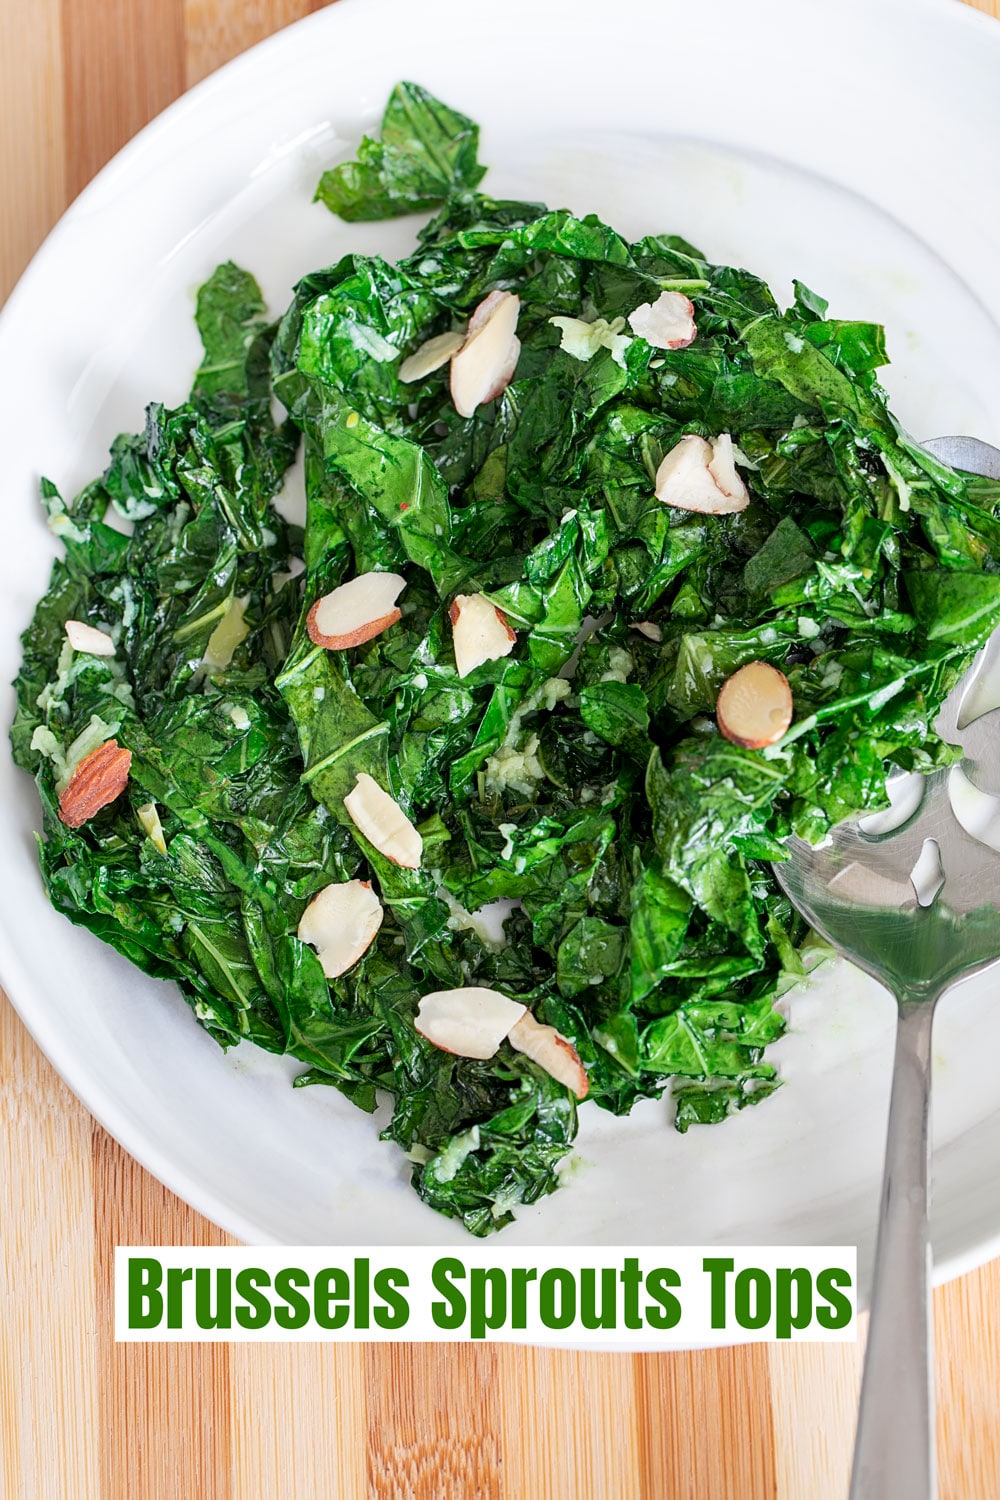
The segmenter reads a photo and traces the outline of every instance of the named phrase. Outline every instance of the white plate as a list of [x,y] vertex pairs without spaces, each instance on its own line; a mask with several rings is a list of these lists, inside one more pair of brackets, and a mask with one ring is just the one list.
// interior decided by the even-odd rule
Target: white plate
[[[257,273],[276,312],[298,276],[351,248],[401,252],[411,243],[416,221],[348,228],[309,201],[318,174],[376,121],[392,83],[414,77],[482,122],[488,190],[598,210],[628,233],[677,230],[719,260],[742,262],[765,274],[786,297],[794,274],[831,298],[834,314],[885,320],[896,362],[887,376],[897,410],[911,431],[1000,434],[1000,196],[988,191],[1000,149],[1000,28],[948,0],[701,0],[575,0],[573,7],[518,0],[495,7],[458,0],[342,0],[249,53],[185,97],[138,137],[75,204],[36,258],[0,320],[4,532],[0,560],[0,679],[14,675],[18,643],[55,551],[34,499],[40,471],[71,492],[100,468],[113,435],[139,427],[147,399],[181,400],[197,360],[191,293],[218,261],[230,255]],[[245,1047],[225,1057],[199,1028],[173,988],[150,981],[47,907],[31,845],[38,814],[32,785],[0,756],[0,889],[3,893],[2,974],[26,1023],[74,1090],[133,1155],[202,1212],[246,1240],[297,1243],[460,1243],[465,1231],[422,1206],[407,1185],[407,1164],[335,1090],[288,1088],[297,1066]],[[867,1261],[875,1217],[890,1068],[892,1007],[874,986],[842,966],[791,1001],[792,1034],[775,1049],[788,1085],[760,1108],[681,1138],[665,1127],[666,1106],[647,1102],[626,1121],[583,1110],[579,1169],[560,1193],[521,1213],[508,1243],[858,1243]],[[988,977],[942,1007],[936,1050],[936,1247],[939,1276],[953,1274],[1000,1250],[1000,1010]]]

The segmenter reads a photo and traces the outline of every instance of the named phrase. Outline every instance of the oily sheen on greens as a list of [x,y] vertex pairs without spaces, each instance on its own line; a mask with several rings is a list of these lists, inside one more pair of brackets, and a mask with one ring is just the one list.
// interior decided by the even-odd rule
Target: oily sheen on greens
[[[199,293],[197,319],[206,354],[186,405],[148,408],[144,432],[116,440],[106,473],[70,502],[42,486],[51,527],[66,548],[25,637],[13,750],[42,798],[41,874],[54,905],[153,975],[176,980],[199,1021],[224,1047],[246,1039],[302,1062],[298,1085],[331,1084],[366,1111],[392,1100],[385,1136],[407,1152],[419,1196],[481,1236],[554,1187],[578,1128],[570,1092],[506,1044],[486,1063],[435,1049],[413,1027],[420,994],[470,983],[501,989],[572,1039],[590,1075],[589,1101],[618,1113],[671,1087],[677,1128],[720,1120],[777,1087],[765,1050],[784,1028],[775,998],[805,970],[808,937],[770,872],[790,830],[814,840],[847,814],[884,805],[886,767],[926,770],[956,757],[931,729],[940,702],[1000,619],[1000,487],[947,469],[907,437],[887,410],[875,373],[887,358],[879,326],[835,319],[804,285],[786,312],[751,272],[714,264],[677,235],[652,234],[632,245],[594,217],[480,195],[476,125],[409,83],[390,98],[381,138],[323,177],[317,196],[346,219],[439,208],[402,263],[356,254],[304,277],[280,323],[270,324],[251,275],[223,264]],[[521,357],[509,388],[466,420],[454,411],[446,367],[404,386],[399,364],[428,338],[456,327],[496,288],[519,294]],[[656,467],[682,435],[732,433],[752,502],[741,514],[717,517],[670,509],[653,496]],[[306,903],[328,882],[371,878],[387,910],[379,937],[355,968],[332,982],[295,932]],[[373,568],[403,574],[402,622],[357,650],[331,653],[312,644],[303,624],[312,601],[342,581]],[[796,720],[781,742],[760,752],[721,738],[712,713],[723,679],[756,658],[781,668],[793,688]],[[693,299],[698,337],[684,350],[654,349],[624,324],[586,359],[565,350],[555,317],[614,323],[667,288]],[[391,865],[353,827],[342,800],[364,770],[420,825],[425,855],[418,871]],[[133,752],[128,792],[76,831],[57,818],[57,791],[84,752],[112,736]],[[518,631],[512,654],[457,677],[448,614],[454,594],[484,591]],[[300,446],[308,500],[305,531],[284,521],[273,501]],[[72,653],[62,627],[73,618],[111,630],[115,657]],[[500,946],[467,915],[494,901],[513,903]],[[163,835],[151,838],[137,811],[153,803]]]

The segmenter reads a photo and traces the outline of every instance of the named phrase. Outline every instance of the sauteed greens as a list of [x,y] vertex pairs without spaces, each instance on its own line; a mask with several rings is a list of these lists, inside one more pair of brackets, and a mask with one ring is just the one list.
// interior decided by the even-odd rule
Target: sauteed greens
[[[41,873],[54,905],[154,976],[176,980],[198,1020],[224,1047],[246,1039],[303,1063],[297,1085],[331,1085],[369,1112],[383,1093],[394,1105],[384,1135],[408,1153],[419,1196],[482,1236],[555,1187],[578,1126],[572,1092],[506,1043],[486,1062],[449,1055],[414,1030],[417,1002],[426,991],[481,984],[521,1001],[576,1045],[595,1105],[618,1113],[671,1087],[677,1129],[722,1119],[778,1086],[765,1049],[784,1029],[775,998],[804,971],[806,933],[770,872],[790,829],[814,841],[849,812],[885,805],[886,767],[927,770],[957,756],[931,729],[939,704],[1000,618],[1000,486],[952,472],[911,441],[887,410],[875,371],[887,361],[881,327],[827,317],[824,301],[800,283],[786,312],[751,272],[717,265],[672,233],[629,242],[594,217],[480,195],[476,125],[409,83],[392,94],[380,137],[324,176],[317,195],[345,219],[438,209],[403,262],[354,254],[304,277],[280,322],[270,323],[254,278],[231,263],[219,267],[197,297],[205,358],[184,406],[149,406],[144,432],[116,439],[107,471],[71,501],[42,484],[49,524],[65,548],[25,637],[12,746],[42,798]],[[448,365],[404,385],[400,363],[431,337],[456,328],[496,289],[518,293],[520,358],[508,388],[464,419],[451,400]],[[737,515],[703,514],[666,505],[653,494],[659,463],[682,436],[731,434],[751,503]],[[354,876],[374,882],[386,919],[363,959],[332,982],[296,930],[305,906],[322,887]],[[315,599],[366,570],[403,576],[402,620],[357,649],[327,651],[310,640],[304,618]],[[722,681],[753,659],[779,666],[793,689],[795,722],[774,746],[746,750],[719,735],[713,712]],[[420,868],[396,866],[361,837],[342,805],[359,772],[371,774],[421,829]],[[75,829],[59,819],[58,795],[85,754],[113,738],[132,755],[126,792]],[[518,635],[511,653],[457,677],[448,609],[455,594],[486,593]],[[659,349],[631,331],[628,315],[669,289],[692,299],[698,334],[687,348]],[[274,503],[300,452],[308,507],[303,531]],[[72,649],[64,622],[83,621],[111,635],[113,656]],[[498,900],[509,903],[501,944],[469,915]],[[555,318],[584,321],[575,344]]]

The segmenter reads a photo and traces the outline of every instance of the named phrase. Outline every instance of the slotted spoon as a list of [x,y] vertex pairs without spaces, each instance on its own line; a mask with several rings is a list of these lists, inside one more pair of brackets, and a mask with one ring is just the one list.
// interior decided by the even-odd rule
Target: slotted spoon
[[[1000,855],[967,831],[969,795],[1000,794],[1000,713],[987,712],[967,723],[977,684],[985,681],[1000,657],[999,631],[948,699],[935,726],[944,739],[961,745],[966,755],[960,766],[893,781],[891,811],[840,825],[820,848],[792,839],[788,862],[774,865],[778,880],[797,909],[839,952],[890,990],[898,1004],[896,1045],[870,1317],[851,1484],[851,1500],[932,1500],[936,1493],[930,1302],[929,1194],[931,1039],[935,1003],[950,986],[1000,960]],[[940,458],[968,472],[1000,480],[1000,450],[973,438],[935,439],[925,445]]]

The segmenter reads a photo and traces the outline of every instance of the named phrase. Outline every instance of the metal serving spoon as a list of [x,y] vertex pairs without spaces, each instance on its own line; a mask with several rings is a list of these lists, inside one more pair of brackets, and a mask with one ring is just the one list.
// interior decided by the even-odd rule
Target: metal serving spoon
[[[1000,630],[946,701],[935,728],[966,752],[961,765],[921,777],[902,777],[890,786],[893,810],[840,825],[820,848],[794,838],[788,845],[789,861],[774,866],[776,876],[793,904],[836,950],[884,985],[898,1001],[898,1024],[870,1317],[850,1492],[851,1500],[932,1500],[936,1493],[930,1281],[929,1198],[931,1035],[936,1001],[954,984],[1000,960],[1000,855],[967,831],[969,795],[1000,794],[1000,717],[989,711],[968,724],[963,704],[974,710],[974,688],[1000,659]],[[933,439],[924,446],[957,469],[1000,480],[1000,450],[971,437]]]

